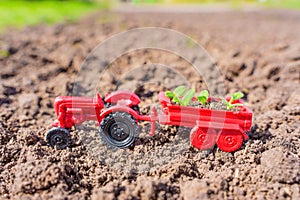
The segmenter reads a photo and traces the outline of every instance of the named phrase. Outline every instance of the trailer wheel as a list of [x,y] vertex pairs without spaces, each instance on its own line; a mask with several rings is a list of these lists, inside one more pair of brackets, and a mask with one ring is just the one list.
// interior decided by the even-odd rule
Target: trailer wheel
[[58,149],[63,149],[69,146],[71,139],[70,140],[70,135],[69,131],[63,128],[53,128],[47,132],[46,136],[46,140],[49,145]]
[[242,146],[243,140],[243,135],[238,131],[222,130],[217,141],[217,144],[220,149],[225,152],[233,152],[237,150]]
[[103,119],[100,125],[99,131],[99,135],[102,141],[106,144],[113,147],[124,148],[131,146],[134,142],[135,140],[138,136],[138,126],[135,120],[130,114],[122,112],[116,112],[108,115]]
[[211,148],[215,145],[217,137],[216,130],[214,129],[201,128],[197,126],[191,130],[190,137],[191,144],[196,148],[202,150],[206,150]]

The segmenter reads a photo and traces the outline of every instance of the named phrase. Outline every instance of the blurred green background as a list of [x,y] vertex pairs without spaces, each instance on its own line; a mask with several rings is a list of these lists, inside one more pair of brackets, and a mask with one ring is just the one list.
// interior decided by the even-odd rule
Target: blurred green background
[[278,8],[282,7],[289,8],[300,8],[300,0],[128,0],[135,3],[159,3],[188,4],[227,4],[232,5],[241,4],[239,5],[247,4],[251,4],[259,6],[277,7]]
[[56,22],[67,21],[73,21],[77,19],[81,16],[99,9],[107,9],[109,6],[109,1],[105,1],[77,0],[70,0],[66,1],[58,0],[53,0],[49,1],[45,0],[0,0],[0,31],[2,31],[8,27],[22,27],[28,25],[33,25],[43,23],[47,24],[51,24]]
[[257,6],[271,8],[281,8],[300,9],[300,0],[49,0],[0,0],[0,31],[4,30],[8,27],[22,27],[28,25],[33,25],[43,23],[50,24],[63,21],[73,21],[86,14],[101,9],[108,9],[120,2],[123,3],[127,3],[135,5],[142,5],[160,4],[164,5],[181,4],[190,4],[228,6],[234,8],[238,8],[246,6]]
[[127,0],[127,2],[132,2],[138,4],[146,3],[147,4],[159,3],[168,4],[217,4],[233,6],[241,6],[252,5],[264,7],[279,8],[292,8],[299,9],[300,7],[300,0]]

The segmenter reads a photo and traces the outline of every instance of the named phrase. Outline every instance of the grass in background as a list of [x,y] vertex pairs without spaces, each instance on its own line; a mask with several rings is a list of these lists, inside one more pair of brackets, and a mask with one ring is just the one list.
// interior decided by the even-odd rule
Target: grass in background
[[[63,21],[73,21],[85,14],[95,10],[109,8],[111,3],[115,1],[122,1],[120,0],[70,0],[66,1],[52,0],[37,0],[33,1],[19,0],[0,0],[0,32],[6,28],[11,26],[14,27],[22,27],[28,25],[33,25],[43,23],[50,24]],[[163,4],[167,5],[174,4],[181,4],[226,5],[234,8],[238,8],[249,5],[260,6],[274,8],[281,8],[300,9],[300,0],[131,0],[132,3],[137,4]]]
[[108,8],[109,4],[104,2],[100,3],[96,3],[75,1],[20,1],[0,0],[0,31],[2,31],[6,28],[11,26],[16,27],[22,27],[28,25],[33,25],[43,23],[50,24],[67,20],[68,21],[73,21],[77,19],[84,14],[88,13],[95,10],[100,9]]
[[155,3],[170,4],[189,4],[218,5],[227,5],[232,7],[237,8],[249,5],[266,7],[275,8],[285,8],[300,9],[300,0],[132,0],[133,3],[137,4],[142,3],[151,4]]
[[300,9],[300,0],[263,0],[261,1],[264,6],[275,8],[283,8],[296,9]]

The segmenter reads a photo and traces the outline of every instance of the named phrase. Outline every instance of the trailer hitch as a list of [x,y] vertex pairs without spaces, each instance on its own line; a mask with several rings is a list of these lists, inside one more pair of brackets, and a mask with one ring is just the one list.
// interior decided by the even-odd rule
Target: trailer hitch
[[149,136],[151,136],[151,137],[155,135],[156,125],[157,120],[158,122],[158,116],[157,112],[156,107],[152,107],[151,110],[150,115],[141,115],[139,116],[139,120],[143,121],[147,121],[150,122],[150,131]]
[[158,119],[158,117],[156,107],[152,107],[150,117],[151,121],[150,122],[151,127],[150,131],[149,136],[153,137],[155,134],[156,126],[156,122]]

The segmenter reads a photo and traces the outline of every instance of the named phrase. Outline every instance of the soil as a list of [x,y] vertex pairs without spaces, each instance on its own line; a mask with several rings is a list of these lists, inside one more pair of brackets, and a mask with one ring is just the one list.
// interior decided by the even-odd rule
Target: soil
[[[1,72],[0,97],[0,199],[192,199],[300,199],[300,90],[299,86],[300,80],[300,12],[269,10],[267,11],[236,11],[213,13],[114,13],[104,12],[95,14],[76,23],[29,27],[22,30],[13,30],[1,35],[0,51],[7,52],[0,55]],[[56,96],[72,94],[73,81],[85,57],[97,44],[114,34],[128,29],[145,26],[156,26],[174,29],[191,36],[202,45],[214,59],[223,75],[226,86],[226,94],[243,90],[248,106],[254,111],[254,122],[249,141],[245,143],[241,149],[233,153],[225,153],[215,148],[208,152],[197,151],[189,146],[189,141],[179,138],[189,131],[170,126],[162,126],[159,133],[153,138],[142,137],[136,142],[136,146],[124,151],[115,151],[114,156],[127,160],[121,153],[132,154],[135,160],[139,154],[145,156],[135,163],[124,164],[124,169],[109,165],[107,152],[90,151],[91,146],[85,144],[94,144],[94,140],[89,140],[89,136],[97,133],[93,130],[80,134],[76,131],[72,132],[72,143],[69,149],[59,150],[49,147],[44,140],[45,133],[56,118],[53,108],[53,101]],[[157,94],[168,87],[172,88],[179,84],[169,71],[158,70],[156,63],[163,63],[168,66],[175,66],[192,84],[199,91],[206,88],[203,80],[192,71],[189,63],[176,55],[158,50],[138,50],[122,56],[111,65],[112,69],[128,70],[138,66],[143,66],[144,73],[137,73],[120,77],[104,76],[98,89],[102,95],[111,90],[133,87],[136,93],[142,97],[141,112],[148,113],[151,103],[157,102]],[[137,162],[150,159],[147,154],[153,150],[157,162],[167,160],[149,169],[142,169],[150,166]],[[133,168],[129,164],[136,165],[138,171],[129,171]],[[165,81],[158,84],[157,77]],[[141,132],[147,132],[146,124]],[[177,154],[172,157],[175,149]]]
[[192,107],[199,108],[200,108],[216,110],[223,110],[236,111],[240,110],[237,108],[233,108],[227,109],[225,104],[222,102],[221,101],[207,102],[206,105],[202,105],[202,104],[198,102],[200,101],[191,101],[189,105],[187,105]]

